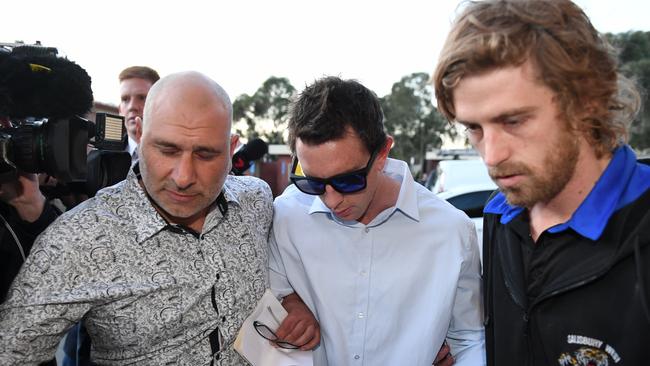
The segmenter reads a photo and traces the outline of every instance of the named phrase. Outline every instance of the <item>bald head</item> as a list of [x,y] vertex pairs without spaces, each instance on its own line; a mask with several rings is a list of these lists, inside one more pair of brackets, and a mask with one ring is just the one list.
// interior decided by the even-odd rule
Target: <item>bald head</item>
[[228,116],[228,132],[232,121],[232,105],[229,97],[225,90],[217,83],[203,74],[193,71],[188,71],[168,75],[154,84],[150,90],[144,107],[143,124],[143,134],[146,133],[148,122],[152,117],[152,112],[156,110],[176,107],[181,104],[186,107],[196,108],[202,110],[219,106],[225,110]]
[[171,222],[182,224],[200,232],[205,218],[222,189],[230,168],[233,151],[237,141],[237,136],[231,134],[232,109],[228,95],[216,82],[197,72],[186,72],[170,75],[160,80],[151,88],[145,106],[139,151],[139,160],[142,183],[161,215]]

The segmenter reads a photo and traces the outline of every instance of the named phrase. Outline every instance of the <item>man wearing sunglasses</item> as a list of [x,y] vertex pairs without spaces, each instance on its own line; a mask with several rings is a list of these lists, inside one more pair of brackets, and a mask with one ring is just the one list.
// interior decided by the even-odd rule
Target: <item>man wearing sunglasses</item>
[[[452,356],[440,361],[436,355],[447,338],[458,365],[484,365],[484,342],[480,301],[480,260],[473,223],[464,215],[414,181],[405,162],[387,158],[394,140],[384,132],[382,111],[377,96],[358,82],[328,76],[307,87],[293,105],[289,122],[290,146],[295,156],[291,174],[292,185],[275,201],[275,213],[270,245],[270,284],[278,296],[299,296],[319,320],[322,343],[314,352],[315,365],[445,365],[453,361]],[[302,332],[301,326],[285,321],[276,332],[278,338],[289,341]]]

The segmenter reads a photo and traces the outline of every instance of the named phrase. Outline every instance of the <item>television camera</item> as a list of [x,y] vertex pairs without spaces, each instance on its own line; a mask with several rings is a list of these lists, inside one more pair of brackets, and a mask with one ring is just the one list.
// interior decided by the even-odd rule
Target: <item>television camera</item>
[[[93,196],[97,190],[122,180],[128,171],[131,161],[130,155],[124,151],[126,144],[126,132],[122,117],[98,112],[94,122],[82,117],[91,110],[93,102],[90,77],[85,70],[75,63],[59,56],[57,48],[45,47],[38,43],[31,45],[16,43],[0,43],[0,184],[17,178],[18,171],[33,173],[46,173],[64,184],[66,190]],[[50,192],[56,196],[57,189]]]

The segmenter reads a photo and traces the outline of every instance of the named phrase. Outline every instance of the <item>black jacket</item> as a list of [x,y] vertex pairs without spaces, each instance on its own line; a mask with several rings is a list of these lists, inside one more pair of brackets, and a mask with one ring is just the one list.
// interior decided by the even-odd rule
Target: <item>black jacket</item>
[[[43,211],[41,215],[35,222],[31,223],[21,220],[16,211],[13,207],[1,201],[0,203],[0,303],[4,302],[11,283],[23,264],[23,259],[19,247],[13,235],[14,233],[18,239],[25,256],[28,255],[37,236],[51,223],[60,215],[60,211],[46,201]],[[13,234],[9,229],[13,230]]]
[[538,240],[558,240],[574,249],[564,251],[562,256],[549,262],[549,272],[540,274],[542,284],[536,296],[530,296],[522,263],[521,242],[526,237],[515,220],[503,225],[499,222],[501,214],[486,214],[484,229],[484,290],[487,357],[488,365],[641,365],[650,365],[650,189],[635,201],[615,212],[609,220],[601,237],[595,242],[581,236],[571,230],[559,233],[544,232]]

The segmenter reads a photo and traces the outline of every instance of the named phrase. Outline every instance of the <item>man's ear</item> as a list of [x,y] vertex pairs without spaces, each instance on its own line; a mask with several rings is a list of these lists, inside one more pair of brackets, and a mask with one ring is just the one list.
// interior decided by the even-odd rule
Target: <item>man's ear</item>
[[239,141],[239,135],[232,133],[230,139],[230,158],[231,156],[231,159],[234,154],[236,148],[237,148]]
[[388,135],[387,136],[386,141],[385,143],[379,152],[376,161],[375,165],[379,170],[383,170],[390,151],[391,150],[394,143],[394,140],[392,136]]
[[135,131],[135,140],[138,145],[142,136],[142,118],[138,117],[135,117],[135,124],[136,122]]

